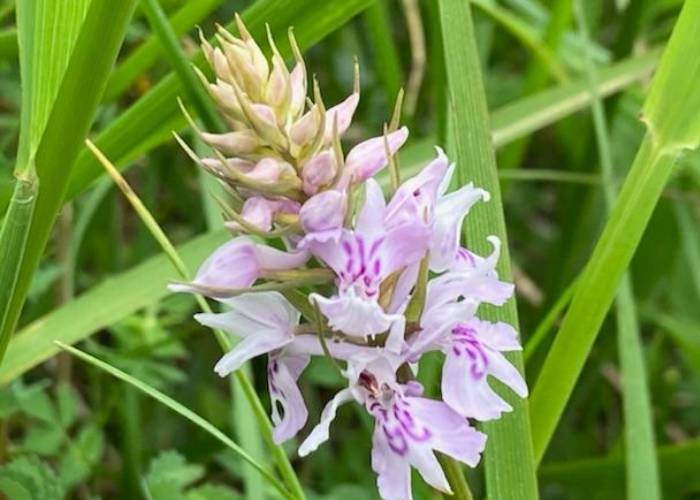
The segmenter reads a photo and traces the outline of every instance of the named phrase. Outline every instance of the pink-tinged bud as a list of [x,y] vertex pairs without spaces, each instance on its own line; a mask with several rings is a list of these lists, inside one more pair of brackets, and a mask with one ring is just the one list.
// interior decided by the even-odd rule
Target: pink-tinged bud
[[210,62],[214,68],[217,77],[223,80],[227,81],[231,81],[233,78],[228,62],[225,55],[219,47],[213,49]]
[[[241,214],[245,221],[255,226],[263,231],[270,231],[272,227],[274,215],[280,213],[295,214],[299,213],[300,208],[300,204],[294,201],[281,199],[275,200],[268,199],[263,197],[255,196],[246,200],[243,206]],[[239,230],[243,228],[236,222],[231,221],[226,224],[229,229]]]
[[[388,164],[387,151],[384,135],[362,142],[351,149],[347,156],[343,176],[344,178],[340,185],[345,185],[349,182],[361,183],[373,176]],[[404,143],[408,136],[408,130],[405,126],[398,130],[387,135],[386,140],[390,154],[394,155]]]
[[347,207],[347,197],[345,193],[337,190],[329,190],[320,193],[312,197],[304,203],[299,213],[299,219],[303,229],[308,235],[314,233],[329,233],[338,231],[342,229]]
[[215,297],[218,291],[225,289],[235,289],[249,287],[267,271],[289,270],[303,265],[309,258],[308,252],[299,252],[289,253],[264,245],[255,244],[249,237],[240,236],[219,247],[200,267],[195,278],[191,284],[173,284],[169,286],[170,290],[176,292],[204,293]]
[[308,195],[314,195],[323,187],[331,183],[335,177],[337,170],[335,157],[332,151],[328,149],[317,154],[307,161],[304,165],[302,171],[303,186],[304,192]]
[[218,158],[203,158],[200,163],[208,170],[217,175],[222,175],[225,177],[236,177],[241,174],[245,174],[254,169],[256,164],[250,161],[237,158],[226,159],[225,162]]
[[259,145],[259,141],[256,134],[250,130],[241,130],[241,131],[222,134],[201,133],[203,140],[209,145],[220,151],[223,154],[229,156],[237,156],[251,154]]
[[262,104],[252,104],[251,109],[255,112],[258,117],[268,125],[272,127],[276,127],[276,119],[274,110],[269,106]]
[[291,98],[290,79],[290,74],[283,60],[279,57],[273,57],[273,69],[271,73],[265,89],[265,97],[270,106],[275,109],[281,118],[287,113],[289,103]]
[[342,135],[349,127],[359,102],[360,97],[358,93],[353,93],[341,103],[327,110],[326,115],[324,140],[328,145],[333,139],[334,124],[337,119],[337,127],[338,135]]
[[318,121],[318,116],[319,114],[315,106],[314,106],[291,126],[289,136],[293,143],[299,146],[302,146],[312,141],[317,133],[319,125]]
[[209,91],[219,106],[233,118],[236,120],[241,120],[243,116],[237,97],[231,85],[221,80],[217,79],[217,84],[208,84]]
[[291,73],[290,78],[291,93],[290,112],[291,116],[294,118],[298,117],[303,111],[306,100],[307,90],[306,73],[303,64],[297,63]]
[[249,177],[249,178],[264,184],[273,184],[285,177],[296,177],[296,173],[292,165],[286,162],[272,158],[264,158],[254,165],[256,166],[245,174]]

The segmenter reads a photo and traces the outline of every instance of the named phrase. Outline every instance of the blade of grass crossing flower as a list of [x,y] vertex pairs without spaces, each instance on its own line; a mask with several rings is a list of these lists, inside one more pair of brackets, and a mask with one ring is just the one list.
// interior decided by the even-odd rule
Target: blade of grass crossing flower
[[[90,150],[97,158],[115,182],[163,250],[183,280],[190,280],[190,272],[179,254],[153,216],[114,166],[89,139],[86,143]],[[272,452],[280,473],[296,498],[301,499],[305,498],[304,492],[284,450],[272,441],[272,427],[255,390],[243,371],[237,370],[234,375],[254,412],[262,433]],[[232,346],[231,340],[222,330],[214,329],[215,336],[222,349],[226,352],[230,350]],[[204,298],[198,295],[196,299],[202,311],[211,314],[212,309]]]
[[[631,500],[642,499],[655,500],[661,497],[659,477],[653,428],[653,420],[643,352],[634,297],[633,284],[629,273],[624,273],[616,297],[616,316],[618,335],[618,354],[620,361],[623,392],[623,400],[627,497]],[[586,69],[593,98],[592,107],[593,120],[600,165],[604,181],[603,185],[604,195],[608,211],[612,208],[616,194],[611,150],[604,109],[602,101],[595,91],[597,79],[596,69],[589,53],[586,51]],[[582,4],[577,0],[573,3],[580,34],[584,41],[590,41]]]
[[700,145],[700,115],[696,111],[700,106],[700,88],[696,85],[700,75],[700,40],[696,35],[700,27],[700,2],[686,2],[683,7],[645,102],[642,115],[648,129],[602,233],[586,266],[560,330],[551,348],[531,397],[535,454],[538,461],[542,458],[606,314],[612,302],[621,279],[630,262],[658,200],[680,154],[685,150]]
[[[503,251],[498,268],[499,276],[508,281],[511,276],[504,216],[490,131],[487,107],[469,4],[460,0],[440,0],[439,4],[445,53],[451,120],[455,153],[453,157],[457,164],[457,182],[463,186],[468,180],[491,192],[492,199],[487,205],[475,208],[466,222],[465,233],[469,235],[469,244],[478,252],[484,252],[487,236],[495,234],[503,241]],[[501,390],[502,395],[515,410],[499,420],[483,425],[490,439],[486,452],[486,484],[488,497],[502,499],[529,499],[538,498],[527,402]],[[506,306],[489,315],[488,319],[505,321],[517,327],[518,321],[515,303],[512,299]],[[522,372],[523,366],[521,353],[509,354],[509,360]]]
[[[102,102],[111,102],[124,92],[142,75],[152,66],[157,63],[164,50],[162,43],[156,35],[148,38],[126,57],[124,61],[115,68],[107,83]],[[189,0],[167,20],[177,37],[182,35],[202,21],[218,7],[225,0]]]
[[[69,174],[80,144],[93,118],[106,77],[115,59],[137,0],[128,0],[114,5],[110,0],[92,0],[83,21],[78,2],[69,2],[75,10],[67,9],[65,16],[59,16],[59,22],[72,26],[82,26],[76,36],[77,28],[57,27],[51,28],[56,20],[49,16],[61,9],[51,2],[44,6],[41,0],[22,2],[19,14],[20,28],[44,30],[51,35],[34,36],[20,33],[23,56],[22,78],[25,91],[32,95],[23,96],[22,127],[18,157],[19,172],[27,168],[30,161],[34,161],[39,182],[47,187],[38,192],[22,258],[17,274],[16,285],[8,307],[0,338],[11,334],[17,323],[31,280],[49,236],[50,230],[61,203]],[[69,47],[64,41],[75,37],[75,43],[63,70],[50,56],[55,49],[65,50]],[[57,91],[44,81],[37,82],[41,77],[56,85]],[[66,54],[56,54],[57,59],[62,60]],[[41,57],[33,55],[44,52]]]
[[274,476],[271,472],[261,465],[225,434],[205,419],[180,403],[146,383],[91,355],[85,352],[60,342],[55,342],[60,348],[103,371],[125,382],[189,420],[229,448],[238,456],[260,472],[260,474],[286,498],[293,499],[295,498]]

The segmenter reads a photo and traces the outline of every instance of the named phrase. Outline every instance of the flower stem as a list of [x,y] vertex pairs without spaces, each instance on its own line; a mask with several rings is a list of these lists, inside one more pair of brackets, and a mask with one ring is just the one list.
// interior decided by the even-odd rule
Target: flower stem
[[470,489],[461,467],[459,463],[453,459],[443,454],[438,454],[438,458],[441,464],[453,493],[453,498],[456,500],[473,500],[473,496]]

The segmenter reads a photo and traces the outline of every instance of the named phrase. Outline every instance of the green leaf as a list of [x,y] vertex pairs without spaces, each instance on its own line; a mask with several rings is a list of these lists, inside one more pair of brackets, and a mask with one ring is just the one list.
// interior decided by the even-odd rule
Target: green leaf
[[66,489],[69,489],[80,483],[89,477],[93,469],[100,463],[104,450],[104,436],[101,429],[93,424],[88,424],[83,427],[74,440],[69,442],[69,445],[65,453],[60,456],[58,471],[61,482]]
[[191,489],[186,493],[185,500],[240,500],[242,497],[232,490],[226,487],[218,485],[204,484],[206,485]]
[[[32,215],[24,253],[19,267],[16,284],[0,336],[10,335],[18,320],[33,274],[37,267],[56,215],[60,207],[71,168],[83,139],[92,121],[107,76],[115,59],[137,0],[126,0],[116,4],[109,0],[92,0],[72,51],[56,37],[71,39],[77,30],[53,26],[55,20],[33,17],[58,13],[51,6],[63,5],[69,17],[79,18],[79,11],[70,9],[64,5],[79,6],[81,2],[62,2],[35,0],[20,3],[29,10],[20,16],[28,26],[48,30],[38,40],[20,32],[20,45],[23,53],[43,54],[28,67],[25,63],[22,70],[22,80],[29,96],[23,98],[22,125],[22,136],[18,160],[19,172],[31,172],[30,164],[35,164],[37,178],[48,187],[39,192]],[[61,61],[65,60],[65,69],[62,77],[55,77],[61,67],[54,63],[46,63],[46,68],[34,69],[34,65],[51,57],[56,47],[68,53],[54,54]],[[14,266],[15,262],[3,262],[2,266]],[[51,82],[36,81],[43,78]],[[61,23],[67,21],[61,16]]]
[[8,464],[0,468],[0,492],[4,492],[10,500],[55,500],[63,497],[64,493],[60,482],[56,475],[50,467],[35,456],[28,455],[16,458]]
[[148,472],[145,478],[149,493],[152,500],[179,500],[184,499],[184,489],[204,476],[204,468],[199,465],[188,464],[183,456],[176,451],[170,450],[162,452],[155,458],[151,461]]
[[67,383],[59,383],[56,390],[56,396],[58,413],[60,421],[62,427],[67,429],[77,420],[79,408],[79,400],[78,395],[74,387]]
[[[531,398],[535,455],[538,460],[542,458],[613,299],[621,279],[630,262],[679,154],[684,148],[697,145],[700,140],[700,121],[691,103],[698,102],[700,90],[697,83],[700,72],[700,39],[696,35],[700,27],[700,2],[686,2],[682,10],[653,82],[649,97],[644,108],[645,120],[649,128],[601,235],[584,270],[563,323],[546,359]],[[680,108],[670,101],[687,102]]]
[[[113,324],[149,304],[153,303],[169,294],[166,284],[178,276],[165,256],[158,255],[113,278],[108,278],[85,294],[57,309],[23,329],[10,344],[6,361],[0,367],[0,385],[12,380],[28,369],[49,358],[59,351],[53,341],[59,340],[65,343],[76,343],[97,331]],[[223,230],[216,233],[208,234],[196,238],[179,248],[179,254],[188,266],[193,267],[204,260],[210,251],[225,241],[228,236],[227,232]],[[130,289],[128,295],[122,292]]]
[[[498,269],[499,277],[507,281],[511,279],[510,263],[504,217],[485,95],[469,6],[467,2],[459,0],[439,0],[446,65],[454,148],[451,155],[457,164],[456,179],[460,186],[470,181],[490,192],[492,197],[490,202],[474,209],[466,219],[464,230],[469,239],[469,246],[478,253],[488,253],[486,238],[490,235],[497,235],[504,244]],[[527,402],[501,388],[499,392],[513,408],[513,412],[505,415],[500,420],[483,425],[489,437],[486,452],[486,484],[489,497],[501,499],[525,499],[538,498]],[[503,307],[487,315],[486,319],[504,321],[517,327],[518,321],[515,301],[511,300]],[[523,363],[521,353],[510,353],[509,359],[522,373]]]
[[219,441],[260,472],[262,476],[286,498],[294,498],[273,474],[255,460],[244,450],[221,431],[203,418],[185,406],[161,392],[120,370],[84,352],[57,341],[58,346],[84,361],[109,374],[125,382],[184,417]]

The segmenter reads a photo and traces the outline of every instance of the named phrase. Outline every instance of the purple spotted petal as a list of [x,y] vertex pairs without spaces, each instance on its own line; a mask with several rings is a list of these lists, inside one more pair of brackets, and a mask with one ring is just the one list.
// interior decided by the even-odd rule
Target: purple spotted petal
[[372,468],[377,475],[377,485],[380,495],[383,500],[412,500],[411,483],[411,475],[410,464],[407,459],[399,457],[390,449],[380,429],[375,429],[372,442],[371,463]]
[[413,222],[418,218],[428,222],[432,219],[439,187],[445,176],[448,168],[448,161],[441,148],[436,148],[438,154],[436,159],[431,162],[417,175],[405,181],[397,190],[387,207],[386,222],[388,227]]
[[417,420],[429,422],[433,435],[430,445],[435,450],[445,454],[471,467],[476,467],[480,460],[480,456],[485,447],[486,435],[477,431],[469,425],[468,421],[461,416],[443,402],[424,398],[410,398],[411,410]]
[[270,355],[268,363],[268,385],[272,409],[271,418],[274,425],[273,436],[274,441],[279,444],[295,436],[307,421],[308,413],[303,397],[297,384],[297,380],[310,361],[310,355],[289,355],[285,353],[281,355]]
[[450,342],[446,347],[446,360],[443,367],[442,392],[445,402],[463,416],[483,420],[498,419],[503,413],[513,410],[488,384],[488,375],[493,376],[515,391],[521,397],[527,397],[528,390],[523,377],[495,346],[501,346],[508,350],[520,349],[514,329],[505,323],[493,323],[472,318],[468,321],[453,328]]

